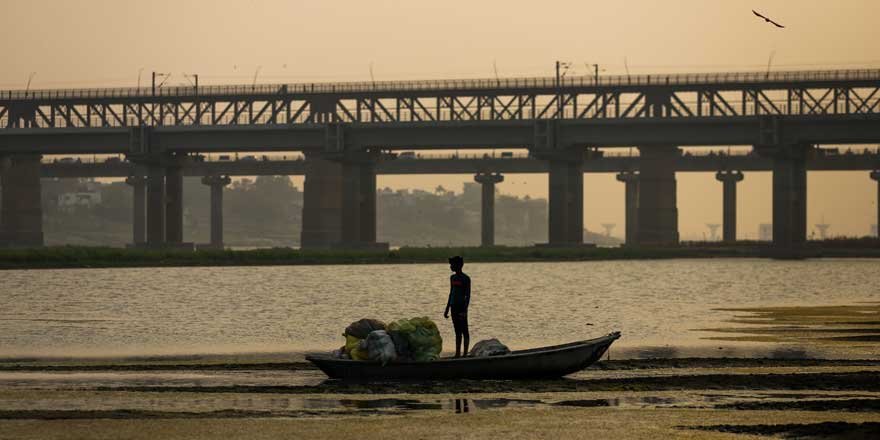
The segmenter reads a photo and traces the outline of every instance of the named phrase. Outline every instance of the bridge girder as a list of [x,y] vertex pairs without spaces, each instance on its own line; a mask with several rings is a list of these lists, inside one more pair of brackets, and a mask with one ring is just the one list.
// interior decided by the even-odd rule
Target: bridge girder
[[880,113],[880,70],[841,71],[801,72],[605,77],[597,84],[593,78],[583,77],[566,78],[559,84],[548,78],[519,78],[496,80],[401,82],[374,84],[317,84],[241,86],[181,87],[162,89],[155,95],[148,89],[114,89],[19,91],[0,92],[0,128],[94,128],[146,126],[165,127],[264,125],[290,126],[333,123],[369,124],[482,121],[523,121],[541,119],[559,119],[563,120],[727,117],[837,115],[871,115]]

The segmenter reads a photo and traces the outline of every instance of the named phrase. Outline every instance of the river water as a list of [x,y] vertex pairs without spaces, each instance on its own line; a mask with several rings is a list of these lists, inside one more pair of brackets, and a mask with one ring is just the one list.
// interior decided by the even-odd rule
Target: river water
[[[431,265],[374,265],[40,270],[3,271],[0,276],[0,357],[39,356],[106,356],[275,352],[302,352],[332,349],[343,344],[341,334],[347,323],[366,316],[387,320],[425,315],[437,321],[448,350],[453,340],[451,324],[442,317],[448,290],[448,265]],[[473,291],[470,318],[472,341],[495,336],[516,349],[588,338],[619,330],[624,336],[615,346],[632,350],[671,347],[681,351],[718,349],[719,342],[704,339],[710,334],[696,329],[718,327],[736,314],[718,308],[765,306],[842,305],[879,300],[880,263],[876,260],[840,260],[774,261],[762,259],[717,259],[705,260],[624,261],[553,263],[496,263],[466,264],[465,271],[472,277]],[[748,343],[728,343],[732,349],[747,347]]]

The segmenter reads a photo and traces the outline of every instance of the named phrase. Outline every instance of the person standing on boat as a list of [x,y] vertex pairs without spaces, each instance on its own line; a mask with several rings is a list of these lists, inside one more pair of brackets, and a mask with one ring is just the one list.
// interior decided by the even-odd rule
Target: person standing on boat
[[[450,282],[451,286],[447,304],[444,314],[444,318],[448,319],[451,311],[453,324],[456,337],[456,346],[455,357],[459,357],[463,354],[467,356],[469,345],[469,336],[467,316],[471,293],[471,283],[470,279],[462,270],[464,262],[460,255],[449,258],[450,269],[455,273],[450,278]],[[462,339],[464,343],[464,352],[461,351]]]

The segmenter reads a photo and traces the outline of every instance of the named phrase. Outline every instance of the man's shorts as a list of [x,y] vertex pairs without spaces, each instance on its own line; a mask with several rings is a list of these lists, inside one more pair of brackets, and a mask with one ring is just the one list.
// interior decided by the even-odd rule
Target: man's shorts
[[467,333],[468,331],[467,310],[452,310],[452,320],[455,332],[458,333]]

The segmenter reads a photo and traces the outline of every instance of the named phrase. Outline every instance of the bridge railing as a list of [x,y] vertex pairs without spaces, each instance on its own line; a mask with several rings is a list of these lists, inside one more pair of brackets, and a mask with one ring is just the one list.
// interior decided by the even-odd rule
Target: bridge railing
[[751,72],[665,74],[589,76],[574,76],[562,78],[559,84],[554,77],[533,77],[484,79],[457,79],[405,81],[279,84],[202,86],[197,88],[189,86],[163,87],[155,90],[151,87],[25,90],[14,90],[0,91],[0,100],[23,100],[156,97],[188,97],[236,95],[271,95],[304,94],[392,92],[456,90],[548,89],[546,88],[638,86],[665,85],[675,86],[713,84],[735,84],[793,82],[880,80],[880,69],[851,69],[846,70]]
[[[399,151],[396,160],[403,161],[460,160],[514,160],[531,159],[530,154],[525,152],[463,153],[416,153],[411,156],[399,157]],[[297,162],[305,160],[304,156],[299,154],[285,155],[242,155],[238,156],[214,153],[205,155],[198,155],[198,161],[205,163],[246,163]],[[43,164],[66,165],[91,165],[127,163],[127,159],[119,156],[101,157],[80,157],[44,157],[40,160]],[[880,145],[871,147],[859,146],[835,147],[825,147],[818,150],[821,158],[861,156],[866,157],[880,157]],[[720,148],[681,151],[682,157],[694,158],[707,157],[746,157],[756,155],[753,149],[737,149],[732,151]],[[602,150],[602,157],[612,159],[639,158],[638,151],[634,149],[625,151],[611,150]]]

